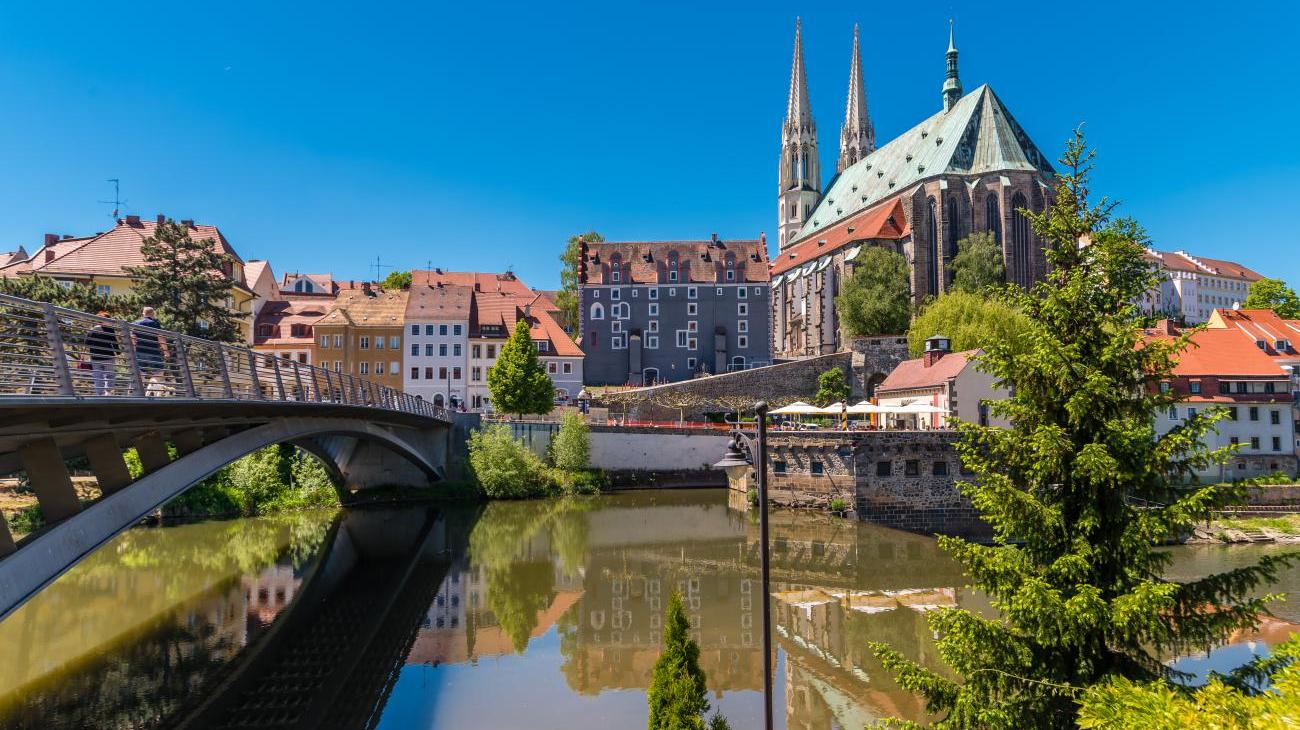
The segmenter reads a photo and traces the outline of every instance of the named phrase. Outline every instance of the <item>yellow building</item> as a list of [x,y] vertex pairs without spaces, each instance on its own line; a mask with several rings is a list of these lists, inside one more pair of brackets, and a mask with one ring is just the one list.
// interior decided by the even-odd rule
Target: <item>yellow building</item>
[[[125,294],[133,290],[134,281],[126,268],[146,265],[141,249],[144,240],[154,235],[157,225],[166,219],[161,214],[153,221],[142,220],[139,216],[127,216],[119,220],[111,230],[86,237],[76,237],[47,234],[42,247],[26,258],[0,265],[0,278],[38,274],[48,276],[57,281],[90,283],[105,295]],[[228,307],[244,315],[239,322],[245,343],[252,343],[254,293],[245,279],[244,262],[216,226],[197,224],[190,220],[179,221],[195,240],[212,239],[220,251],[231,258],[231,265],[223,273],[234,282]]]
[[387,291],[365,284],[361,289],[345,289],[339,292],[329,312],[317,320],[313,327],[315,342],[311,359],[314,364],[332,371],[360,377],[399,390],[403,387],[402,364],[403,360],[404,320],[409,294],[406,290]]

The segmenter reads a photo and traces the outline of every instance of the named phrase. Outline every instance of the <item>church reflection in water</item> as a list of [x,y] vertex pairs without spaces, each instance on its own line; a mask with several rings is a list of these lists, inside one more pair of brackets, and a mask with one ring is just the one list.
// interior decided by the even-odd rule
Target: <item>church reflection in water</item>
[[[758,526],[752,515],[727,507],[716,492],[634,493],[587,502],[495,503],[471,518],[461,553],[455,554],[406,659],[407,663],[440,666],[526,652],[530,641],[557,631],[564,679],[571,692],[590,697],[612,690],[644,690],[660,650],[662,613],[672,591],[681,592],[712,693],[762,690]],[[939,664],[924,613],[938,607],[961,606],[983,610],[982,599],[963,588],[960,572],[929,538],[805,512],[779,511],[772,516],[772,562],[775,641],[783,660],[785,720],[790,728],[858,727],[885,717],[924,718],[922,702],[896,685],[867,648],[870,641],[885,641],[929,667]]]

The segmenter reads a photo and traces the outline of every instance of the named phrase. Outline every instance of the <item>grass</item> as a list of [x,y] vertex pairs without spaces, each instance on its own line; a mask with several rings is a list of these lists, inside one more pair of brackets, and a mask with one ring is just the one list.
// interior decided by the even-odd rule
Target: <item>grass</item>
[[1289,535],[1300,535],[1300,513],[1273,517],[1257,517],[1221,518],[1215,521],[1215,527],[1240,530],[1270,530]]

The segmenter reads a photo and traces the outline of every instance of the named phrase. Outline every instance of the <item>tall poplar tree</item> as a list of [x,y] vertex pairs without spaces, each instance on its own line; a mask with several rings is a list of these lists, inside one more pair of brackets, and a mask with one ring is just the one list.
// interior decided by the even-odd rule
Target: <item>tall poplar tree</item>
[[497,411],[519,415],[550,413],[554,404],[554,387],[539,359],[535,344],[531,338],[529,323],[522,318],[517,321],[515,329],[510,338],[501,347],[497,361],[487,373],[487,382],[493,406]]
[[1161,659],[1223,642],[1233,631],[1251,628],[1269,599],[1252,593],[1296,557],[1292,554],[1269,555],[1250,565],[1185,583],[1164,578],[1172,556],[1155,548],[1205,520],[1236,496],[1232,486],[1194,486],[1193,471],[1225,458],[1231,449],[1207,451],[1201,439],[1222,414],[1201,412],[1159,437],[1155,419],[1182,397],[1154,386],[1169,377],[1187,338],[1144,338],[1138,301],[1157,281],[1142,255],[1146,237],[1134,221],[1112,218],[1113,203],[1090,203],[1088,179],[1094,156],[1078,131],[1066,149],[1053,206],[1029,219],[1046,246],[1050,268],[1046,281],[1012,296],[1031,326],[1016,342],[992,342],[978,364],[1013,395],[991,407],[1013,425],[1005,429],[958,423],[960,457],[975,479],[960,486],[993,530],[995,542],[987,546],[948,536],[939,540],[998,609],[991,618],[960,609],[940,609],[928,615],[940,654],[957,679],[925,669],[882,643],[872,647],[904,687],[923,694],[939,728],[1073,728],[1082,690],[1109,679],[1158,680],[1177,676]]
[[186,334],[218,341],[235,342],[241,339],[239,324],[245,314],[235,311],[229,304],[234,283],[230,275],[233,260],[231,256],[220,251],[214,238],[192,239],[186,227],[169,219],[158,224],[153,235],[144,240],[141,249],[146,265],[125,268],[136,280],[133,290],[142,305],[153,306],[163,327]]

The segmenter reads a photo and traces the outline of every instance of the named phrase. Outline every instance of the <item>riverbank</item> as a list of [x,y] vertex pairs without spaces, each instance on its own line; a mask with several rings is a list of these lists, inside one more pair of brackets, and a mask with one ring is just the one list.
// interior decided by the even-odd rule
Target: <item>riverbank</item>
[[1236,544],[1259,543],[1300,544],[1300,513],[1283,513],[1267,516],[1224,516],[1203,527],[1195,527],[1192,534],[1181,544]]

